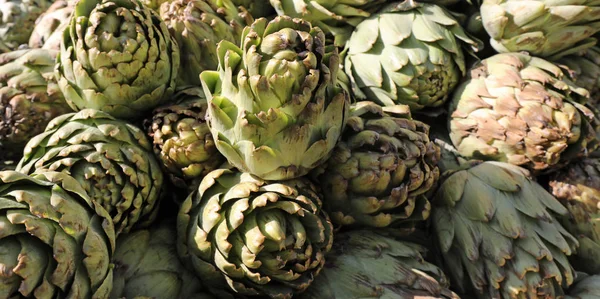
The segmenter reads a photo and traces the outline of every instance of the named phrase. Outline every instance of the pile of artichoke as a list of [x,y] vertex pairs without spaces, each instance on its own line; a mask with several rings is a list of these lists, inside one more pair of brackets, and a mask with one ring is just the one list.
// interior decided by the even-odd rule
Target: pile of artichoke
[[0,0],[0,298],[288,299],[430,298],[443,299],[600,299],[600,5],[598,0]]

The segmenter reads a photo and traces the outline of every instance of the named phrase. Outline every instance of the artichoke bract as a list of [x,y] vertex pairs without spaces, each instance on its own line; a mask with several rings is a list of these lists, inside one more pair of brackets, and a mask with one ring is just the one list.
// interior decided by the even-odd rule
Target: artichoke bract
[[287,298],[306,290],[325,265],[324,255],[330,250],[333,240],[332,225],[327,215],[322,210],[316,187],[303,178],[277,182],[265,181],[250,174],[227,169],[218,169],[208,174],[201,183],[197,191],[191,194],[182,205],[177,219],[178,251],[185,264],[191,266],[210,292],[220,298],[245,298],[253,296],[264,296],[272,298]]
[[556,62],[566,67],[570,76],[575,84],[589,91],[590,95],[590,104],[594,105],[599,108],[600,100],[600,47],[594,47],[580,51],[573,55],[565,56]]
[[271,4],[279,15],[286,15],[292,17],[301,18],[320,28],[327,34],[332,34],[335,38],[335,45],[343,47],[358,24],[371,15],[386,0],[319,0],[315,1],[303,0],[270,0]]
[[481,15],[483,24],[490,37],[491,46],[500,53],[517,52],[525,51],[535,56],[552,60],[577,52],[595,45],[597,41],[593,36],[600,30],[600,0],[566,0],[562,1],[546,0],[484,0],[481,6]]
[[582,279],[578,277],[578,281],[567,291],[567,296],[565,296],[565,299],[595,299],[600,298],[600,275],[595,275],[591,276],[583,275]]
[[82,0],[77,2],[70,23],[64,31],[60,46],[61,50],[57,59],[56,74],[60,88],[72,109],[81,110],[88,108],[100,110],[108,113],[115,117],[127,119],[139,117],[168,99],[174,93],[180,60],[177,44],[171,37],[166,25],[155,12],[146,7],[137,0]]
[[17,167],[18,171],[29,174],[37,172],[56,171],[68,173],[79,181],[91,199],[96,203],[104,207],[112,217],[117,233],[129,231],[134,225],[146,225],[154,220],[158,211],[160,194],[163,183],[163,175],[161,169],[152,152],[152,146],[143,131],[132,125],[116,119],[98,110],[88,109],[75,113],[66,114],[52,120],[44,132],[34,137],[26,145],[23,157]]
[[114,271],[113,287],[110,298],[136,298],[140,296],[158,299],[173,299],[177,298],[196,299],[214,299],[211,295],[204,293],[199,279],[190,271],[184,267],[177,254],[176,245],[176,230],[174,221],[168,220],[147,230],[140,230],[122,235],[117,239],[115,252],[113,257]]
[[35,26],[28,42],[30,48],[42,48],[60,51],[60,45],[64,29],[68,26],[72,14],[74,9],[75,1],[71,0],[58,0],[53,3],[35,22]]
[[112,287],[113,269],[111,262],[115,248],[115,233],[112,221],[106,210],[92,200],[74,178],[62,173],[48,172],[31,177],[14,171],[1,171],[0,177],[0,268],[2,272],[0,279],[0,298],[108,298]]
[[554,216],[567,214],[567,210],[550,194],[530,178],[527,171],[514,165],[500,162],[484,162],[455,170],[441,170],[449,174],[442,183],[432,199],[433,207],[431,220],[446,271],[458,293],[472,294],[478,298],[557,298],[561,293],[561,286],[568,286],[573,283],[575,273],[568,261],[568,256],[574,252],[578,241],[564,229]]
[[[251,24],[253,20],[248,13],[239,12],[230,0],[221,0],[221,5],[217,5],[211,0],[175,0],[164,3],[160,9],[160,14],[169,29],[172,37],[176,40],[180,50],[181,64],[179,71],[177,84],[178,88],[190,86],[201,86],[199,75],[203,70],[218,70],[217,44],[223,39],[239,45],[242,30],[247,25]],[[232,10],[233,12],[226,14]]]
[[207,103],[201,88],[191,88],[178,93],[175,97],[176,104],[157,108],[154,112],[152,118],[147,125],[147,132],[154,145],[154,153],[162,163],[163,168],[176,187],[186,188],[196,186],[206,174],[220,166],[226,159],[218,152],[206,121]]
[[72,111],[67,104],[57,85],[53,72],[55,59],[57,55],[56,51],[40,49],[21,50],[0,54],[0,150],[2,154],[2,159],[18,159],[22,154],[23,148],[30,139],[43,131],[48,123],[55,117]]
[[404,224],[427,219],[431,209],[430,203],[424,195],[434,186],[439,176],[439,170],[436,166],[440,155],[440,150],[429,138],[429,127],[420,121],[412,120],[408,106],[400,105],[383,108],[372,102],[358,102],[352,106],[346,130],[333,152],[332,157],[323,165],[314,170],[312,174],[323,190],[324,207],[330,216],[333,223],[339,226],[361,226],[384,227],[392,225]]
[[348,42],[345,57],[345,72],[351,78],[354,94],[360,100],[369,100],[388,106],[399,104],[409,105],[413,111],[429,107],[438,107],[444,104],[448,97],[466,71],[465,60],[462,45],[466,44],[474,48],[479,48],[478,42],[469,37],[454,18],[443,8],[434,4],[418,3],[411,0],[389,5],[359,24]]
[[519,53],[506,53],[493,56],[482,61],[470,70],[465,82],[456,91],[449,108],[449,128],[452,141],[461,154],[470,158],[506,162],[524,167],[536,172],[549,172],[561,166],[572,159],[583,156],[597,147],[595,125],[597,119],[593,111],[578,103],[586,100],[589,95],[588,91],[573,84],[556,65],[542,59]]
[[16,50],[22,45],[26,45],[34,28],[36,20],[51,5],[52,1],[46,0],[0,0],[0,53]]
[[600,274],[600,159],[596,158],[590,158],[573,163],[551,176],[549,183],[551,192],[567,209],[569,213],[559,219],[568,231],[577,237],[580,244],[578,251],[571,259],[572,263],[577,270],[593,274]]
[[459,297],[448,289],[449,284],[442,270],[424,260],[425,248],[421,245],[384,236],[372,231],[359,230],[336,234],[333,248],[327,256],[326,266],[316,280],[307,291],[298,297],[302,299],[316,299],[385,298],[419,298],[458,299]]
[[342,132],[349,109],[349,96],[341,86],[337,78],[339,66],[339,56],[336,47],[326,46],[325,36],[321,30],[302,20],[285,17],[278,17],[269,23],[264,17],[243,30],[241,49],[230,42],[223,41],[218,45],[219,71],[204,71],[201,76],[204,91],[208,99],[209,126],[218,149],[234,167],[267,180],[283,180],[302,176],[325,161],[330,155]]

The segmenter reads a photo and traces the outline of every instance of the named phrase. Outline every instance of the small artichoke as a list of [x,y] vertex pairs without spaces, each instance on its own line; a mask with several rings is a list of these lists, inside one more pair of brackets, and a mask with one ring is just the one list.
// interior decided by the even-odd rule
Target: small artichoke
[[[173,0],[163,4],[160,9],[160,14],[169,29],[172,37],[176,40],[180,50],[181,64],[179,71],[177,84],[178,88],[192,86],[201,86],[199,75],[203,70],[217,70],[218,64],[217,45],[222,39],[239,45],[242,30],[247,25],[252,23],[253,19],[246,13],[241,12],[237,15],[238,9],[228,0],[220,0],[222,5],[217,5],[215,0]],[[233,13],[225,14],[219,13],[231,11],[233,8]]]
[[575,84],[588,90],[590,94],[590,103],[600,109],[600,47],[591,47],[591,48],[584,50],[577,54],[566,56],[557,61],[560,64],[566,67]]
[[269,0],[278,14],[303,19],[322,29],[327,34],[332,34],[335,38],[335,45],[343,47],[357,25],[368,17],[382,4],[387,0],[318,0],[314,1],[308,0]]
[[552,175],[549,183],[550,189],[553,195],[562,202],[569,212],[569,214],[559,219],[568,231],[578,238],[580,245],[577,254],[572,257],[571,262],[577,270],[593,274],[600,274],[600,159],[596,158],[591,158],[569,164],[567,167]]
[[342,132],[349,109],[349,96],[338,82],[339,55],[335,47],[326,47],[324,34],[320,29],[303,20],[286,17],[277,17],[270,22],[263,18],[256,21],[242,32],[242,49],[224,40],[218,45],[219,71],[203,71],[201,78],[208,101],[209,125],[218,149],[234,167],[267,180],[284,180],[302,176],[325,161],[330,155]]
[[456,91],[449,108],[450,135],[454,144],[462,155],[469,158],[500,161],[522,166],[536,172],[549,172],[561,166],[570,160],[593,151],[597,145],[595,124],[598,120],[593,111],[576,102],[585,100],[589,93],[585,90],[576,86],[565,77],[559,67],[542,59],[519,53],[508,53],[496,55],[482,61],[470,70],[466,80]]
[[175,82],[179,67],[179,51],[176,43],[171,37],[165,24],[156,13],[143,5],[137,0],[81,0],[76,3],[74,12],[69,24],[65,30],[61,42],[61,50],[57,59],[56,74],[60,88],[72,109],[80,110],[88,108],[104,111],[118,118],[136,118],[167,100],[175,90]]
[[359,24],[348,42],[345,60],[345,72],[351,79],[355,96],[361,100],[368,99],[387,106],[399,104],[409,105],[413,111],[429,107],[438,107],[444,104],[450,94],[466,71],[465,58],[461,48],[463,43],[478,49],[479,44],[467,35],[456,20],[443,8],[437,5],[408,0],[389,5]]
[[33,31],[29,40],[29,48],[42,48],[60,51],[60,45],[64,30],[68,25],[74,9],[75,1],[71,0],[57,0],[37,19]]
[[71,111],[57,85],[53,71],[57,51],[38,49],[31,50],[21,50],[0,54],[0,149],[3,159],[17,159],[21,156],[23,148],[29,139],[43,131],[50,120],[55,117]]
[[50,7],[52,1],[48,0],[0,0],[0,53],[13,51],[18,49],[22,45],[27,44],[35,25],[36,19]]
[[31,177],[14,171],[1,171],[0,176],[0,244],[0,298],[108,298],[112,287],[113,269],[111,262],[115,248],[115,233],[112,221],[106,210],[89,198],[85,191],[74,178],[62,173],[48,172]]
[[323,190],[324,207],[330,216],[334,224],[341,226],[362,226],[383,227],[427,219],[431,208],[430,203],[424,195],[434,186],[439,176],[439,170],[436,165],[440,157],[440,150],[429,138],[429,126],[419,121],[411,119],[408,106],[401,105],[382,108],[372,102],[358,102],[352,106],[346,130],[333,152],[332,157],[322,166],[317,168],[312,174]]
[[595,299],[600,298],[600,275],[595,275],[591,276],[583,275],[582,279],[578,277],[578,281],[567,291],[567,295],[564,299]]
[[573,283],[574,272],[567,258],[576,248],[577,240],[564,229],[554,216],[567,214],[567,211],[556,199],[530,178],[526,170],[510,164],[499,162],[484,162],[464,169],[442,171],[449,173],[432,199],[433,207],[431,219],[446,272],[459,292],[474,295],[478,298],[503,298],[507,299],[528,298],[557,298],[561,293],[561,285],[566,287]]
[[500,53],[517,52],[525,51],[534,56],[554,60],[566,55],[572,54],[595,45],[597,41],[591,37],[600,30],[600,0],[562,0],[558,1],[550,0],[484,0],[481,6],[481,15],[484,26],[491,38],[490,42],[493,48]]
[[420,245],[387,237],[371,231],[353,231],[340,234],[336,234],[333,247],[327,258],[325,267],[320,275],[306,292],[300,295],[300,299],[320,299],[324,298],[333,299],[369,298],[401,298],[458,299],[459,297],[448,289],[449,284],[442,270],[424,260],[425,248]]
[[218,169],[208,174],[201,183],[197,191],[191,194],[182,205],[178,217],[178,251],[185,264],[191,266],[207,288],[219,298],[246,298],[250,296],[265,296],[271,298],[287,298],[306,290],[325,265],[324,256],[332,246],[332,225],[327,215],[321,209],[321,203],[314,185],[302,178],[278,182],[268,182],[250,174],[226,169]]
[[44,132],[30,140],[24,151],[24,156],[17,166],[17,170],[27,174],[36,172],[53,171],[65,172],[77,179],[94,202],[104,207],[113,219],[117,233],[129,231],[136,224],[145,225],[153,221],[158,211],[158,203],[163,181],[162,171],[152,152],[152,147],[143,131],[132,125],[116,119],[100,111],[88,109],[75,113],[66,114],[52,120]]
[[203,293],[200,281],[193,273],[186,269],[178,257],[176,249],[176,231],[175,224],[170,221],[166,221],[150,229],[137,231],[122,235],[117,240],[113,261],[115,265],[114,271],[113,287],[110,298],[136,298],[142,296],[157,299],[174,299],[178,298],[193,299],[214,299],[210,295]]
[[206,121],[207,102],[200,88],[192,88],[179,92],[175,97],[177,103],[155,109],[151,120],[146,124],[149,137],[153,142],[155,155],[159,158],[166,173],[177,187],[184,188],[196,186],[206,174],[220,166],[226,159],[218,152]]

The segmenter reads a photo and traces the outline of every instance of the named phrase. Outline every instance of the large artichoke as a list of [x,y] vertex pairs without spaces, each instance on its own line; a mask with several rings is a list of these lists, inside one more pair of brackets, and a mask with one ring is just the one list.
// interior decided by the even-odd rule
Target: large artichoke
[[579,53],[572,55],[566,56],[557,61],[557,62],[566,67],[575,84],[586,89],[590,92],[590,103],[600,108],[600,82],[600,47],[593,47],[588,49],[583,50]]
[[525,167],[538,172],[553,170],[573,158],[583,155],[597,147],[595,127],[591,124],[598,121],[591,110],[575,102],[584,101],[589,92],[576,86],[565,77],[559,67],[542,59],[518,53],[496,54],[482,61],[470,71],[466,81],[457,89],[449,109],[451,138],[454,144],[463,156],[505,162]]
[[184,259],[184,263],[191,266],[209,290],[219,298],[246,298],[250,296],[261,295],[273,298],[287,298],[306,290],[325,265],[324,255],[330,250],[333,241],[331,221],[321,209],[321,203],[314,185],[302,178],[278,182],[268,182],[250,174],[224,169],[218,169],[208,174],[203,180],[198,190],[191,194],[183,204],[178,215],[178,243],[179,255]]
[[600,274],[600,159],[596,158],[591,158],[572,163],[564,169],[551,176],[549,184],[552,194],[563,203],[564,206],[569,210],[569,214],[560,219],[563,224],[568,231],[578,238],[580,245],[577,254],[572,257],[572,263],[577,270],[595,274]]
[[585,275],[580,278],[579,277],[577,282],[567,291],[567,295],[564,299],[595,299],[600,298],[600,275],[587,276]]
[[327,34],[332,34],[335,38],[335,44],[338,46],[344,46],[356,26],[367,18],[387,0],[318,0],[314,1],[306,0],[269,0],[279,15],[287,15],[292,17],[301,18],[320,28]]
[[16,50],[22,45],[27,44],[35,25],[36,19],[51,5],[52,1],[48,0],[0,0],[0,53]]
[[138,223],[142,225],[153,221],[158,211],[158,203],[163,181],[163,174],[152,152],[152,147],[143,131],[134,126],[113,118],[107,114],[97,110],[88,109],[75,113],[66,114],[51,120],[45,132],[33,138],[26,146],[23,157],[16,169],[27,174],[49,170],[68,173],[79,181],[92,200],[105,208],[113,219],[117,233],[126,232]]
[[115,265],[114,270],[113,288],[111,294],[111,298],[138,298],[142,296],[157,299],[210,299],[214,297],[203,293],[200,281],[193,273],[186,269],[178,257],[176,249],[176,235],[175,224],[170,221],[166,221],[148,230],[140,230],[123,235],[118,238],[113,260]]
[[155,109],[151,120],[146,124],[148,134],[154,145],[154,153],[162,163],[163,168],[177,187],[186,188],[196,186],[206,174],[220,166],[225,160],[222,155],[218,152],[206,121],[207,102],[200,88],[191,88],[178,93],[175,98],[178,103]]
[[463,43],[475,48],[479,47],[477,42],[471,39],[464,31],[456,20],[443,8],[433,4],[417,3],[412,0],[408,0],[389,5],[358,25],[347,44],[347,52],[345,60],[345,71],[352,80],[354,93],[358,99],[372,100],[384,105],[407,104],[414,110],[442,106],[452,91],[466,71],[465,58],[461,48]]
[[565,230],[555,218],[555,214],[565,215],[568,211],[551,195],[529,177],[526,170],[510,164],[498,162],[485,162],[458,171],[446,170],[451,174],[443,182],[433,198],[432,225],[437,236],[438,244],[447,272],[458,291],[474,295],[478,298],[558,298],[561,292],[561,285],[566,287],[573,282],[574,272],[567,258],[577,246],[577,240]]
[[113,271],[111,261],[115,247],[115,233],[112,221],[106,210],[89,198],[85,191],[74,178],[62,173],[48,172],[31,177],[12,171],[2,171],[0,175],[0,284],[0,298],[108,298],[112,285]]
[[56,73],[60,88],[69,104],[74,109],[80,110],[90,108],[104,111],[118,118],[136,118],[168,99],[174,91],[176,78],[179,68],[179,51],[176,43],[171,37],[165,24],[156,13],[143,5],[137,0],[81,0],[76,3],[75,10],[61,42],[61,51],[57,59]]
[[442,270],[424,260],[423,256],[426,250],[423,246],[408,242],[397,240],[369,231],[362,231],[358,230],[336,235],[332,250],[327,256],[326,265],[319,277],[304,294],[299,297],[303,299],[324,299],[385,298],[440,298],[460,298],[448,289],[449,284]]
[[220,0],[222,5],[217,5],[215,0],[175,0],[164,3],[160,9],[160,14],[169,29],[172,37],[176,40],[180,50],[181,64],[179,71],[177,85],[178,87],[195,86],[201,86],[199,75],[203,70],[217,70],[218,64],[217,45],[222,39],[239,45],[242,30],[246,25],[251,24],[253,20],[248,13],[238,12],[237,8],[228,0]]
[[59,51],[64,29],[68,26],[72,14],[74,9],[75,1],[71,0],[56,0],[36,21],[35,26],[28,42],[30,48],[41,48]]
[[493,48],[500,53],[527,51],[532,55],[553,60],[596,45],[596,39],[591,37],[600,30],[600,0],[530,0],[526,1],[520,0],[484,0],[481,6],[481,15],[484,26],[491,38],[490,42]]
[[29,139],[43,131],[50,120],[57,116],[71,111],[58,87],[53,73],[54,63],[57,53],[56,51],[39,49],[21,50],[0,54],[0,148],[2,159],[18,158],[22,153],[23,148]]
[[208,102],[209,124],[217,147],[233,166],[267,180],[278,180],[295,178],[306,174],[328,158],[341,134],[349,108],[349,96],[338,84],[337,77],[339,58],[336,47],[325,47],[325,36],[321,30],[302,20],[285,17],[278,17],[270,22],[263,18],[246,27],[242,35],[242,49],[224,40],[218,45],[219,71],[205,71],[200,75]]
[[346,225],[384,227],[390,225],[428,219],[431,206],[424,194],[436,183],[439,176],[439,170],[436,165],[439,159],[439,148],[428,139],[429,127],[424,123],[411,119],[408,106],[401,105],[383,108],[371,102],[359,102],[352,107],[346,130],[328,162],[314,171],[313,175],[322,188],[324,195],[324,207],[335,225]]

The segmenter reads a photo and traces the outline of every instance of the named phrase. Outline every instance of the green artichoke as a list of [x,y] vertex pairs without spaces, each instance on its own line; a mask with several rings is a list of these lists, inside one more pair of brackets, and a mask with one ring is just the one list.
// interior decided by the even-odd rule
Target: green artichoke
[[41,48],[59,51],[64,29],[68,26],[72,14],[74,9],[75,2],[72,0],[56,0],[36,21],[35,26],[29,40],[29,48]]
[[580,279],[578,276],[578,281],[568,290],[567,295],[564,299],[595,299],[600,298],[600,275],[596,275],[592,276],[583,275]]
[[175,185],[180,188],[197,187],[201,179],[209,172],[220,166],[226,159],[218,152],[206,121],[207,102],[200,88],[192,88],[179,92],[175,97],[177,104],[162,107],[155,109],[152,118],[146,125],[148,134],[154,145],[154,153],[162,163],[163,168]]
[[591,37],[600,30],[600,0],[530,0],[526,1],[520,0],[484,0],[481,6],[481,15],[484,26],[491,38],[490,42],[493,48],[500,53],[517,52],[525,51],[534,56],[554,60],[566,55],[572,54],[595,45],[597,41]]
[[0,53],[16,50],[22,45],[27,44],[35,25],[36,19],[51,5],[52,1],[48,0],[0,0]]
[[324,162],[330,155],[342,132],[349,109],[349,97],[336,78],[339,67],[339,57],[336,47],[325,47],[325,36],[320,29],[303,20],[286,17],[278,17],[270,22],[263,18],[246,27],[242,35],[242,49],[224,40],[218,45],[219,71],[203,71],[201,78],[208,101],[209,125],[218,149],[234,167],[267,180],[280,180],[300,177]]
[[193,273],[186,269],[179,259],[176,250],[176,231],[175,224],[170,221],[166,221],[148,230],[140,230],[120,236],[117,240],[117,244],[113,259],[115,265],[114,271],[113,287],[110,298],[134,298],[142,296],[157,299],[174,299],[178,298],[193,299],[210,299],[214,297],[203,293],[200,281]]
[[561,286],[569,286],[573,282],[574,272],[567,258],[577,246],[577,240],[565,230],[555,218],[555,214],[565,215],[567,211],[556,199],[530,178],[526,170],[510,164],[498,162],[485,162],[460,170],[442,170],[450,174],[442,183],[432,199],[433,207],[431,219],[443,261],[455,288],[462,293],[472,294],[479,298],[557,298],[561,293]]
[[584,50],[579,53],[561,58],[558,63],[566,67],[575,84],[586,89],[590,92],[590,103],[600,108],[600,47],[594,47]]
[[74,178],[62,173],[48,172],[30,177],[14,171],[2,171],[0,175],[0,243],[0,298],[108,298],[112,287],[113,269],[111,262],[115,248],[115,233],[112,221],[106,210],[89,198],[85,191]]
[[245,298],[258,295],[274,298],[287,298],[306,290],[325,265],[324,256],[332,246],[332,225],[327,215],[322,210],[316,187],[307,180],[302,178],[278,182],[268,182],[250,174],[224,169],[219,169],[210,173],[204,178],[197,191],[191,194],[182,205],[178,217],[178,251],[185,264],[191,266],[207,288],[219,298]]
[[425,248],[417,244],[398,240],[369,231],[352,231],[341,234],[336,234],[332,250],[327,256],[327,262],[321,274],[304,294],[300,295],[300,299],[324,299],[383,298],[433,298],[460,298],[448,289],[449,285],[442,270],[424,260]]
[[304,0],[269,0],[279,15],[286,15],[292,17],[301,18],[320,28],[327,34],[332,34],[335,38],[335,42],[336,46],[344,46],[357,25],[371,15],[381,4],[386,2],[386,0],[318,0],[314,1]]
[[222,5],[217,5],[215,0],[173,0],[163,4],[160,9],[160,14],[169,29],[171,36],[176,40],[180,50],[181,64],[179,71],[177,85],[178,87],[201,86],[199,75],[203,70],[218,70],[217,44],[223,39],[239,45],[241,33],[244,27],[254,21],[248,13],[239,12],[230,0],[220,0]]
[[462,155],[472,158],[501,161],[525,167],[536,172],[547,172],[555,169],[574,158],[586,155],[598,146],[595,127],[598,120],[593,111],[575,102],[585,100],[589,94],[585,89],[577,87],[565,77],[559,67],[542,59],[518,53],[507,53],[496,55],[482,61],[469,72],[467,79],[456,91],[449,109],[450,130],[452,141]]
[[0,54],[0,150],[2,154],[2,159],[17,159],[21,156],[23,148],[29,139],[42,132],[49,121],[55,117],[71,111],[58,87],[53,72],[54,64],[57,53],[56,51],[40,49],[21,50]]
[[153,221],[158,211],[159,197],[163,183],[163,174],[152,152],[152,147],[143,131],[134,126],[113,118],[107,114],[96,110],[86,109],[76,113],[65,114],[52,120],[48,125],[46,131],[31,139],[25,148],[23,157],[16,170],[29,174],[36,172],[53,171],[65,172],[77,179],[94,202],[104,207],[112,217],[117,233],[129,231],[136,224],[145,225]]
[[585,159],[572,164],[551,176],[549,184],[552,194],[563,203],[564,206],[569,210],[569,214],[559,219],[568,231],[577,237],[580,244],[577,254],[572,257],[571,262],[577,270],[593,274],[600,274],[600,159],[595,158],[593,159]]
[[169,34],[167,27],[157,14],[136,0],[81,0],[76,3],[74,12],[69,24],[65,30],[61,42],[61,50],[57,59],[56,74],[60,88],[72,109],[80,110],[88,108],[101,110],[119,118],[136,118],[170,98],[175,89],[175,82],[179,67],[179,51],[176,43]]
[[434,186],[439,176],[439,170],[436,165],[439,159],[440,150],[429,138],[429,127],[420,121],[412,120],[408,106],[399,105],[383,108],[371,102],[358,102],[352,106],[346,130],[328,162],[316,169],[312,174],[323,190],[324,208],[330,216],[334,224],[341,226],[362,226],[383,227],[428,219],[431,207],[424,194]]
[[359,24],[348,42],[345,60],[345,72],[351,79],[355,96],[361,100],[368,99],[387,106],[398,104],[409,105],[413,111],[429,107],[438,107],[444,104],[448,97],[466,71],[465,58],[461,47],[463,43],[475,48],[479,47],[478,43],[467,35],[456,20],[443,8],[434,4],[418,3],[410,0],[389,5]]

